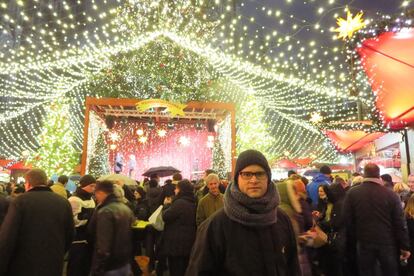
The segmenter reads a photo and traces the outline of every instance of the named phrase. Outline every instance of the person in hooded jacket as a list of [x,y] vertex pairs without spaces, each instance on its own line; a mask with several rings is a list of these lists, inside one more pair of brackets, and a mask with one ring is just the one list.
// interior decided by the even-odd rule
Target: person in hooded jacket
[[199,226],[196,240],[193,247],[186,275],[190,276],[199,275],[233,275],[244,276],[250,275],[273,276],[301,275],[298,261],[296,239],[289,217],[278,207],[279,199],[276,187],[271,180],[271,171],[268,163],[263,154],[255,150],[248,150],[241,153],[237,160],[235,169],[234,182],[227,187],[224,198],[224,208],[215,213]]
[[284,181],[277,183],[277,187],[280,197],[280,201],[279,208],[286,212],[292,224],[295,235],[297,241],[298,251],[298,256],[301,269],[302,273],[302,276],[311,276],[312,273],[308,257],[304,246],[299,241],[299,236],[305,232],[304,218],[301,205],[299,201],[300,196],[295,187],[295,182],[301,182],[301,180],[299,179],[294,180],[290,178]]
[[192,184],[186,179],[185,179],[178,182],[175,191],[176,195],[172,201],[172,202],[167,198],[164,205],[162,213],[162,217],[165,223],[161,246],[162,254],[168,258],[169,271],[171,276],[183,276],[187,268],[190,254],[196,235],[196,222],[195,218],[196,212],[196,202]]

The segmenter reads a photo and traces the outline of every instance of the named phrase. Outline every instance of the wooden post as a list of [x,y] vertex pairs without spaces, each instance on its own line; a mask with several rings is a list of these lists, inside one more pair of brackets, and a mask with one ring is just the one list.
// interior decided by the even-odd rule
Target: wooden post
[[82,152],[81,171],[81,175],[84,175],[86,170],[87,155],[88,145],[88,138],[89,122],[90,104],[91,98],[89,97],[87,97],[85,102],[86,102],[85,114],[84,131],[83,145]]

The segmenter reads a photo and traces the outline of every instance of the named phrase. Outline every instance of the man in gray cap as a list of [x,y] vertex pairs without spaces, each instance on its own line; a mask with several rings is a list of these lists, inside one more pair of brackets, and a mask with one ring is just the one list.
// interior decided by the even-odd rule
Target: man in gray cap
[[241,153],[238,158],[235,169],[234,182],[227,187],[224,198],[224,208],[209,218],[200,225],[190,259],[186,275],[296,275],[300,275],[300,270],[298,262],[295,236],[289,219],[286,214],[278,208],[279,198],[275,185],[271,181],[271,171],[267,161],[263,154],[255,150],[248,150]]

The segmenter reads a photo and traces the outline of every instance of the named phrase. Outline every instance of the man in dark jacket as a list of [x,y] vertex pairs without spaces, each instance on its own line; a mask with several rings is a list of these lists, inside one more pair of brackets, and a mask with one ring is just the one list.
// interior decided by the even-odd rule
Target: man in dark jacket
[[45,171],[38,169],[32,169],[25,176],[26,181],[25,186],[27,192],[18,197],[10,203],[10,207],[0,231],[0,275],[36,275],[55,276],[62,275],[64,256],[72,241],[74,230],[73,220],[71,208],[69,202],[65,199],[51,191],[47,186],[47,177]]
[[288,216],[278,208],[279,200],[276,187],[271,181],[271,172],[267,160],[260,152],[253,150],[247,150],[239,155],[235,169],[234,183],[230,184],[225,192],[224,203],[224,208],[216,213],[200,225],[190,259],[189,267],[186,272],[187,276],[202,275],[236,275],[240,276],[249,275],[277,275],[281,276],[292,275],[300,275],[295,236]]
[[67,200],[70,202],[74,219],[76,233],[68,254],[67,276],[89,276],[92,256],[92,249],[90,244],[88,243],[87,226],[95,209],[95,202],[92,197],[96,184],[96,179],[90,175],[85,175],[80,178],[79,184],[80,185],[72,196]]
[[352,259],[353,255],[357,252],[358,267],[360,275],[375,275],[376,263],[379,262],[383,275],[392,276],[398,276],[398,265],[399,259],[404,260],[408,259],[410,255],[409,248],[409,242],[407,228],[402,211],[401,203],[397,195],[387,188],[384,187],[380,177],[380,171],[378,166],[374,164],[367,164],[364,169],[364,179],[363,183],[356,187],[349,190],[346,196],[343,208],[344,221],[346,226],[347,238],[347,249],[348,259]]
[[196,202],[192,184],[186,179],[185,179],[178,182],[176,190],[175,190],[177,194],[170,205],[168,198],[166,200],[163,208],[162,217],[165,223],[161,249],[163,255],[168,257],[169,270],[171,276],[183,276],[188,265],[189,258],[196,234],[196,223],[195,219],[196,207]]
[[92,264],[92,275],[104,275],[107,273],[111,275],[127,276],[130,272],[130,261],[132,257],[132,231],[131,227],[134,220],[133,214],[129,207],[118,200],[114,194],[114,184],[109,181],[97,182],[95,192],[96,199],[99,204],[91,220],[89,228],[94,236],[94,254]]
[[9,201],[7,197],[1,193],[0,194],[0,229],[7,212],[9,205]]

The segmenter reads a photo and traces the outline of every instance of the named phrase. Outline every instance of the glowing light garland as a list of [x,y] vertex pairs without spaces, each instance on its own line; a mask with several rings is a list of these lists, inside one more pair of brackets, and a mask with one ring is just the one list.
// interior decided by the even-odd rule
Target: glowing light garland
[[[128,12],[128,6],[119,7],[122,1],[104,1],[99,4],[93,0],[88,4],[62,1],[46,6],[38,4],[31,7],[10,1],[0,3],[0,11],[4,16],[0,23],[1,42],[0,49],[0,102],[4,108],[0,115],[0,154],[16,158],[26,149],[35,150],[38,146],[37,138],[47,110],[44,106],[57,98],[66,97],[71,99],[70,123],[74,131],[75,144],[79,150],[82,139],[84,96],[92,96],[88,88],[90,77],[111,66],[110,57],[136,50],[161,37],[167,37],[183,48],[209,60],[211,64],[224,78],[221,84],[224,93],[217,95],[219,100],[242,103],[247,93],[259,98],[266,114],[263,120],[270,123],[270,134],[276,139],[269,154],[277,155],[286,150],[294,157],[306,156],[311,152],[321,159],[336,159],[333,149],[323,147],[323,136],[307,122],[311,113],[319,112],[326,121],[347,121],[358,118],[356,109],[347,107],[348,103],[360,101],[368,111],[373,111],[372,96],[364,75],[358,73],[352,82],[345,83],[349,80],[349,66],[341,63],[339,47],[331,47],[311,41],[298,40],[297,34],[300,30],[320,35],[329,35],[327,29],[322,27],[319,22],[309,22],[296,15],[285,13],[280,9],[269,8],[257,1],[257,8],[266,16],[277,20],[281,26],[290,24],[293,32],[287,33],[262,25],[255,19],[236,12],[246,6],[243,2],[236,8],[228,1],[198,1],[196,8],[189,7],[189,1],[177,1],[177,6],[153,15],[162,19],[162,23],[150,25],[152,14],[142,18],[137,28],[120,28],[119,11]],[[208,19],[213,28],[211,40],[205,41],[196,33],[188,31],[195,27],[206,28],[196,19]],[[322,6],[313,7],[316,13],[323,17],[339,7],[331,0]],[[129,1],[129,5],[145,5],[149,8],[159,5],[162,1]],[[349,97],[349,91],[356,85],[359,89],[359,96]],[[373,119],[369,112],[363,114],[363,119]],[[403,1],[401,7],[408,8],[410,1]],[[176,23],[182,23],[179,29],[172,19],[178,19]],[[246,61],[257,61],[261,66],[253,64]],[[27,30],[24,37],[18,30]],[[292,5],[290,0],[282,5]],[[136,30],[146,30],[137,35]],[[183,19],[191,17],[188,23]],[[352,51],[348,50],[347,55],[352,55]],[[218,48],[225,49],[223,54]]]

